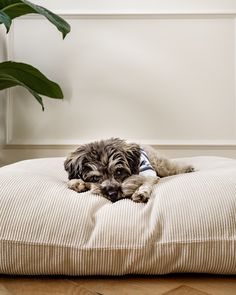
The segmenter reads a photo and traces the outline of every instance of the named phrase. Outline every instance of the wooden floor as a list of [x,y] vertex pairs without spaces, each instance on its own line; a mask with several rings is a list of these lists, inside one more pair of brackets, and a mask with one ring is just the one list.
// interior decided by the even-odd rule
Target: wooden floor
[[15,294],[24,295],[67,294],[78,295],[76,294],[87,295],[121,295],[125,294],[130,295],[134,294],[141,295],[165,295],[202,295],[206,294],[217,295],[236,295],[236,276],[217,276],[209,275],[187,274],[182,275],[176,274],[175,275],[159,276],[135,276],[113,277],[25,277],[0,275],[0,295],[10,295]]

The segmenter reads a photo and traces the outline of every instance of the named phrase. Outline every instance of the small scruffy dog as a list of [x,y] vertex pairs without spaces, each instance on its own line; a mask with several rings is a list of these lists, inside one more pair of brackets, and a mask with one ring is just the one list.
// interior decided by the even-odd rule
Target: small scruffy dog
[[64,164],[65,169],[68,173],[69,182],[68,187],[77,192],[84,192],[90,190],[92,193],[100,195],[113,202],[117,201],[124,198],[129,198],[136,202],[147,202],[150,196],[153,187],[158,181],[162,177],[183,173],[194,172],[193,166],[180,166],[165,158],[157,156],[157,152],[149,146],[143,146],[133,143],[127,143],[126,141],[116,138],[98,141],[82,145],[68,156]]

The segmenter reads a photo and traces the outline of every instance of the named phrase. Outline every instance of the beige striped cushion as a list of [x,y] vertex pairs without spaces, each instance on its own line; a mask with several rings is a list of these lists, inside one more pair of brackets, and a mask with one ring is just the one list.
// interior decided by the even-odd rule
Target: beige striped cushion
[[17,274],[51,274],[84,275],[100,274],[117,275],[132,273],[145,274],[160,274],[174,272],[199,272],[236,274],[236,160],[212,157],[198,157],[194,158],[186,158],[185,162],[192,163],[199,171],[194,173],[175,176],[162,179],[155,189],[148,204],[138,204],[128,200],[123,200],[113,204],[104,198],[86,193],[78,194],[68,189],[66,184],[67,176],[63,169],[63,158],[38,159],[25,161],[4,167],[0,169],[0,273]]

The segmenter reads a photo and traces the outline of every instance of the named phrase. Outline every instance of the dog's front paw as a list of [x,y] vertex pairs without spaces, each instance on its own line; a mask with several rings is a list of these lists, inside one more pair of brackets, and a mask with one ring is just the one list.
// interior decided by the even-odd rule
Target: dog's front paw
[[68,188],[75,191],[79,193],[84,192],[89,190],[88,186],[87,185],[83,180],[79,179],[72,179],[68,181]]
[[132,198],[132,194],[133,196],[135,192],[139,190],[140,186],[141,186],[145,183],[146,179],[144,176],[138,175],[133,175],[128,178],[122,183],[122,191],[124,198]]
[[147,203],[149,199],[150,193],[147,191],[138,189],[138,190],[134,192],[134,193],[131,197],[131,198],[134,202],[141,203]]
[[185,173],[188,173],[195,172],[195,168],[192,166],[187,166],[185,170]]

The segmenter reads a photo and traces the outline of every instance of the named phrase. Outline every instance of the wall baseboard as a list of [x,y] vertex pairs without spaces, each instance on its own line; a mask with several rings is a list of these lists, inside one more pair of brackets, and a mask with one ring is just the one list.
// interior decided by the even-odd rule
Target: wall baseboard
[[[166,149],[191,149],[189,150],[196,149],[213,149],[211,150],[225,149],[236,150],[236,141],[232,140],[218,141],[200,141],[202,140],[196,141],[166,141],[160,140],[162,141],[154,140],[128,140],[131,142],[136,142],[142,145],[149,145],[153,146],[157,148]],[[37,143],[33,144],[23,144],[21,143],[17,144],[13,144],[9,143],[4,145],[3,148],[6,149],[56,149],[63,150],[74,149],[80,145],[94,140],[88,140],[86,141],[81,141],[77,143],[66,143],[40,144]]]
[[[0,149],[0,166],[2,166],[15,162],[23,160],[36,158],[59,157],[65,157],[71,152],[75,150],[79,145],[64,144],[56,145],[44,145],[4,145],[2,149]],[[161,154],[171,158],[182,158],[198,156],[216,156],[221,157],[236,158],[236,144],[217,144],[213,145],[209,143],[203,144],[178,144],[165,144],[153,145]]]

